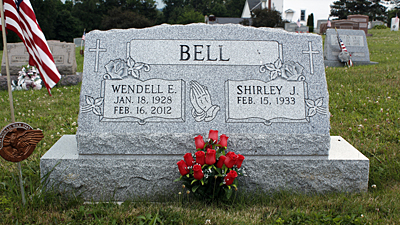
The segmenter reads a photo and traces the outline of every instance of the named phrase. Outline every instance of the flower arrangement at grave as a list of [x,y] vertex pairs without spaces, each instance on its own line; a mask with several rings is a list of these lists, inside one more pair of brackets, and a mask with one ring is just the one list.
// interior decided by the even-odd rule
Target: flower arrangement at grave
[[221,135],[218,142],[218,130],[209,130],[209,139],[206,143],[201,135],[194,138],[197,151],[193,154],[191,153],[187,153],[183,156],[184,160],[177,161],[178,168],[181,175],[176,181],[183,181],[183,187],[187,187],[196,198],[207,200],[212,200],[216,199],[227,200],[232,196],[233,192],[238,190],[237,178],[245,173],[242,167],[242,164],[245,158],[242,154],[236,154],[232,151],[228,151],[227,146],[228,137],[224,134]]
[[38,70],[33,66],[26,65],[22,67],[21,71],[19,71],[19,74],[17,82],[13,81],[12,84],[12,90],[28,90],[31,88],[34,90],[40,90],[42,87],[41,83],[42,83]]

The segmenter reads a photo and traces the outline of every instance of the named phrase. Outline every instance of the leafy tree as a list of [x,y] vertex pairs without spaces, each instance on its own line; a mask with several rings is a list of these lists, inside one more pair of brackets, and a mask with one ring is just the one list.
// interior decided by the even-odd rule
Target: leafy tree
[[331,11],[330,16],[338,17],[340,19],[347,19],[347,15],[356,15],[354,14],[368,15],[370,20],[379,20],[386,21],[386,7],[380,4],[382,0],[352,0],[354,1],[346,0],[341,0],[333,2],[331,6]]
[[109,10],[108,15],[105,16],[102,21],[101,25],[101,29],[108,30],[108,29],[117,28],[123,29],[132,28],[141,28],[148,27],[152,25],[151,21],[149,20],[144,16],[128,10],[122,10],[122,6],[117,8],[113,8]]
[[379,3],[382,1],[378,0],[372,0],[372,4],[370,6],[369,13],[365,15],[368,15],[370,20],[372,21],[375,20],[383,21],[387,21],[387,7],[384,6]]
[[216,2],[216,3],[212,5],[211,10],[210,8],[209,13],[204,13],[204,15],[210,14],[208,15],[211,15],[212,14],[218,17],[228,17],[228,10],[226,8],[225,4],[221,2]]
[[82,35],[83,29],[81,21],[77,18],[72,16],[71,12],[67,10],[64,9],[58,13],[56,20],[55,28],[56,32],[56,38],[61,41],[73,42],[73,38],[78,37]]
[[246,0],[227,0],[225,4],[225,6],[228,12],[228,17],[241,17],[244,6]]
[[255,27],[273,27],[282,26],[282,22],[281,13],[278,11],[274,9],[258,9],[253,11],[252,18],[252,23],[251,25]]
[[36,18],[47,40],[57,39],[56,34],[56,19],[58,16],[59,11],[63,8],[63,3],[59,0],[32,0],[30,1],[35,12]]
[[76,17],[77,18],[81,21],[83,28],[86,28],[87,32],[95,29],[99,29],[103,16],[104,13],[101,8],[101,2],[98,0],[81,0],[81,2],[77,2],[73,7],[71,12],[72,16]]
[[190,11],[198,12],[202,15],[210,15],[212,14],[218,17],[240,17],[244,6],[245,0],[163,0],[165,7],[163,10],[163,13],[165,18],[165,22],[172,23],[176,23],[179,16],[183,15],[183,13],[188,12],[188,14],[194,14]]
[[204,22],[204,16],[199,12],[197,12],[192,9],[192,10],[187,11],[183,12],[183,14],[177,17],[177,19],[175,22],[178,24],[187,24],[191,23]]
[[239,22],[240,24],[246,26],[250,26],[250,22],[249,19],[245,18],[247,19],[243,19],[243,20]]
[[[154,0],[126,0],[126,2],[125,3],[121,3],[121,5],[124,10],[128,10],[135,13],[143,16],[152,21],[156,20],[158,15],[158,11]],[[118,5],[115,7],[119,7]]]
[[314,16],[312,12],[308,17],[307,21],[307,25],[309,28],[309,32],[313,32],[314,26]]

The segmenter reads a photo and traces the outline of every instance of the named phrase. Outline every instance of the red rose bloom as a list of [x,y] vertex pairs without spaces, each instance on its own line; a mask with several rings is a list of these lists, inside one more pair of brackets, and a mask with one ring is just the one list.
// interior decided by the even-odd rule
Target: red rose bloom
[[219,144],[224,147],[227,147],[227,143],[228,137],[224,134],[220,136],[220,140],[218,144]]
[[206,159],[205,160],[206,164],[211,165],[213,165],[216,161],[216,151],[212,149],[207,149]]
[[186,153],[184,156],[184,158],[188,167],[193,166],[194,162],[194,160],[191,153]]
[[219,159],[216,166],[218,168],[222,168],[222,167],[224,164],[224,162],[226,158],[226,156],[222,155],[219,157]]
[[233,154],[235,153],[231,151],[227,153],[226,152],[226,157],[228,157],[232,154]]
[[196,163],[200,164],[201,166],[205,164],[205,153],[202,151],[198,151],[195,153],[196,159]]
[[214,141],[212,142],[217,142],[218,140],[218,131],[216,130],[210,130],[209,133],[209,139],[211,139]]
[[196,149],[203,149],[205,144],[205,143],[202,136],[200,135],[199,135],[193,139],[195,140]]
[[234,167],[232,166],[235,165],[237,160],[237,156],[236,154],[232,152],[232,153],[229,152],[226,156],[225,163],[224,161],[225,165],[229,168],[230,168]]
[[236,162],[237,168],[240,168],[242,164],[242,163],[245,158],[243,155],[239,154],[237,156],[237,161]]
[[226,185],[231,185],[234,181],[234,179],[238,176],[236,171],[232,170],[225,176],[224,180]]
[[193,166],[194,175],[193,173],[193,175],[195,179],[199,180],[203,178],[204,176],[203,172],[200,165],[197,164]]
[[181,160],[182,161],[177,162],[178,168],[181,175],[183,176],[189,173],[189,169],[187,169],[187,163],[186,165],[185,161]]

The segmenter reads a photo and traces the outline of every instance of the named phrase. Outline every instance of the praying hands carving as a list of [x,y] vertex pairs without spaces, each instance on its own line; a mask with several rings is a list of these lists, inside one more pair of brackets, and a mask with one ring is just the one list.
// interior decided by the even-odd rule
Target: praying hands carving
[[209,92],[206,87],[200,84],[196,81],[191,81],[190,84],[191,88],[190,89],[190,97],[191,103],[193,107],[191,112],[194,119],[198,122],[204,121],[207,122],[212,121],[215,117],[220,109],[221,108],[217,105],[213,105],[211,101],[211,97]]

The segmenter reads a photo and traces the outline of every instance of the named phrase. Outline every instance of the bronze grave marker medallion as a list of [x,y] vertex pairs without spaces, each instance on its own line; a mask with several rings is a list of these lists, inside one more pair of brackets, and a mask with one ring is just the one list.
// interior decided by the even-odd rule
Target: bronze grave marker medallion
[[44,136],[41,130],[35,130],[29,125],[25,123],[21,122],[15,122],[8,125],[1,130],[0,135],[0,154],[5,160],[13,162],[19,162],[27,158],[31,155],[35,148],[37,144]]

